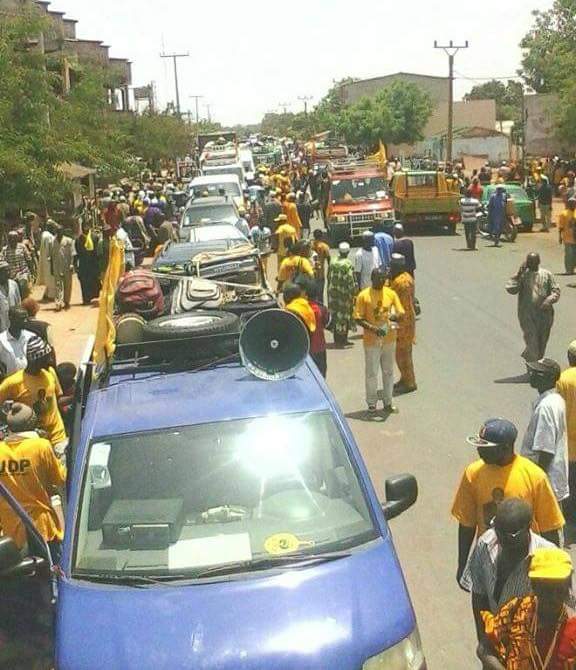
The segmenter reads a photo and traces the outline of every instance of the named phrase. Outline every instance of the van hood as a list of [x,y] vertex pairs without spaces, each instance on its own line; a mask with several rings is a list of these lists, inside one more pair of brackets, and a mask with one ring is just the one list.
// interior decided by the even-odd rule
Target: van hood
[[348,202],[337,202],[331,204],[331,211],[333,215],[345,215],[351,213],[366,213],[382,211],[387,211],[392,209],[392,201],[388,198],[384,199],[374,200],[359,200]]
[[136,588],[63,580],[60,585],[56,645],[58,670],[191,670],[324,670],[328,668],[359,670],[367,659],[392,646],[409,635],[415,627],[415,618],[395,552],[389,535],[348,557],[310,567],[271,573],[252,573],[231,581]]

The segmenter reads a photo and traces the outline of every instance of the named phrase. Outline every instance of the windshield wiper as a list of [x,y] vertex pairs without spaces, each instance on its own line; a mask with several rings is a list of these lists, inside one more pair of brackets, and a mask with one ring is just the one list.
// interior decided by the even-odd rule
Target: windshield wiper
[[101,583],[116,584],[137,587],[145,587],[151,585],[165,585],[176,581],[189,579],[189,576],[182,574],[170,574],[154,576],[117,573],[101,573],[87,574],[77,573],[72,576],[81,580]]
[[231,574],[241,572],[251,572],[275,567],[300,568],[316,564],[338,560],[351,556],[350,552],[343,551],[322,554],[280,555],[264,557],[250,561],[241,561],[224,565],[217,566],[203,570],[195,574],[195,578],[200,578]]

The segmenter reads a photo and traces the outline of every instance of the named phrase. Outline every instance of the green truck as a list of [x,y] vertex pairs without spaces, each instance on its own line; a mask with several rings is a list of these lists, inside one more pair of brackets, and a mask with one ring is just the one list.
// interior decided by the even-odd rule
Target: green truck
[[455,234],[457,225],[460,220],[460,195],[457,182],[449,178],[443,172],[410,170],[396,173],[393,179],[392,191],[396,220],[407,227],[413,226],[442,227],[447,229],[451,234]]

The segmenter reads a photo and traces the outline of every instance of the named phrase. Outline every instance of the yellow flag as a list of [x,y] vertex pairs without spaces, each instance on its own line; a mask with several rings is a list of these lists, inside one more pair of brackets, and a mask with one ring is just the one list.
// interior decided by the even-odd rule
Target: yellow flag
[[116,332],[113,319],[115,295],[121,277],[124,271],[125,264],[124,251],[124,245],[114,238],[110,239],[109,260],[105,275],[102,284],[99,303],[99,310],[94,349],[94,361],[98,367],[106,363],[114,353]]

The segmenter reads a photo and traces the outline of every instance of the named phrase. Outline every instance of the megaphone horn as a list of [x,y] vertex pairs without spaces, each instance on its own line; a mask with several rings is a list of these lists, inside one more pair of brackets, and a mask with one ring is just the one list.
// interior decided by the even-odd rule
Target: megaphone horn
[[297,316],[284,310],[274,309],[260,312],[252,317],[245,325],[240,336],[239,347],[242,363],[251,374],[258,378],[270,381],[276,381],[286,379],[292,376],[304,363],[309,351],[310,343],[307,329]]

